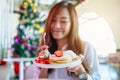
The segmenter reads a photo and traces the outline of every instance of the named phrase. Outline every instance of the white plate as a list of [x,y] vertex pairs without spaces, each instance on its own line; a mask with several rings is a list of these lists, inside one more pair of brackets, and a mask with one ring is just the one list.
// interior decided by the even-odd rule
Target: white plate
[[82,62],[80,61],[82,60],[79,59],[75,60],[71,62],[59,64],[43,64],[37,63],[34,61],[33,61],[36,66],[44,68],[63,68],[71,66],[76,66]]

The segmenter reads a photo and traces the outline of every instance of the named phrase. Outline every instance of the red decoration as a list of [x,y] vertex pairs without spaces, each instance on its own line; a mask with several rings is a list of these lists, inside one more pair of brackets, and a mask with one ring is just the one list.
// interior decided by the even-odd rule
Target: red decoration
[[14,69],[15,75],[18,75],[19,73],[19,62],[14,62]]
[[0,60],[0,65],[5,65],[6,63],[6,61]]
[[[19,74],[19,62],[13,62],[14,66],[14,70],[16,76],[17,75]],[[15,54],[13,56],[14,58],[18,58],[19,56]]]

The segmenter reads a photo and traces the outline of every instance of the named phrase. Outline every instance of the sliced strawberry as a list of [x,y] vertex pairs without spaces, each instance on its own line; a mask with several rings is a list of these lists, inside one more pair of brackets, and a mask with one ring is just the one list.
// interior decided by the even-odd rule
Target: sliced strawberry
[[49,58],[48,57],[46,58],[42,57],[44,58],[39,57],[38,56],[35,60],[36,63],[47,64],[49,64]]
[[62,50],[58,50],[53,53],[58,57],[64,56],[63,55],[63,51]]
[[38,63],[45,64],[44,61],[41,61]]
[[37,62],[38,64],[39,59],[37,58],[36,57],[35,62]]
[[49,59],[47,59],[43,62],[46,64],[49,64]]

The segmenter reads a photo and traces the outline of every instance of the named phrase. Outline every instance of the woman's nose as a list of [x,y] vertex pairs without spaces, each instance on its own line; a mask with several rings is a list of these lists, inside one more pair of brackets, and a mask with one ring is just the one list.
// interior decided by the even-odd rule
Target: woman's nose
[[61,26],[59,22],[56,22],[54,26],[56,28],[61,28]]

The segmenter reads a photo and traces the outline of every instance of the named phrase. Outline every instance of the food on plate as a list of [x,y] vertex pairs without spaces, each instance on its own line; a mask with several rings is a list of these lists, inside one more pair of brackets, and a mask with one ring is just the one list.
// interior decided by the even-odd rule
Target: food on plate
[[70,62],[76,59],[77,59],[77,55],[71,50],[68,50],[60,52],[64,54],[62,55],[64,56],[58,57],[55,55],[51,55],[49,58],[49,63],[52,64],[58,64],[63,63]]
[[49,57],[37,57],[36,59],[35,57],[35,62],[38,63],[45,64],[49,64]]
[[63,51],[62,50],[58,50],[54,52],[54,55],[58,57],[64,56],[63,55]]
[[38,56],[36,59],[35,57],[35,62],[43,64],[49,64],[49,58],[50,54],[47,53],[42,56]]
[[73,60],[77,59],[78,56],[71,50],[61,51],[63,50],[59,50],[55,51],[53,55],[49,55],[47,54],[43,56],[40,56],[35,59],[35,62],[45,64],[59,64],[73,61]]

